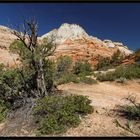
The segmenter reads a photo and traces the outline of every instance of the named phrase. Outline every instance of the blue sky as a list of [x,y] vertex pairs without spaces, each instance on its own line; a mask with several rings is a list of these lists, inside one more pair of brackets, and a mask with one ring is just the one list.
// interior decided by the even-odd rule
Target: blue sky
[[140,3],[0,3],[0,25],[8,26],[12,27],[11,24],[14,25],[22,23],[24,17],[25,18],[29,18],[34,16],[37,19],[39,27],[39,36],[40,36],[46,33],[55,28],[57,28],[63,23],[71,23],[78,24],[84,28],[86,32],[90,35],[95,36],[103,40],[104,39],[110,39],[110,40],[122,42],[130,48],[130,49],[135,50],[140,47]]

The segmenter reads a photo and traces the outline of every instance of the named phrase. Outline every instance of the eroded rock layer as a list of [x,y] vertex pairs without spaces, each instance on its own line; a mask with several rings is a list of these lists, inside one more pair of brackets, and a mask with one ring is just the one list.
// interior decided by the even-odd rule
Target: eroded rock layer
[[[49,39],[53,38],[57,46],[54,55],[49,58],[55,59],[62,55],[66,55],[71,56],[74,62],[78,61],[79,60],[86,60],[92,64],[93,66],[97,64],[100,56],[105,57],[111,57],[117,50],[121,50],[120,51],[123,55],[128,56],[133,53],[132,51],[128,49],[128,47],[119,42],[114,42],[110,40],[105,40],[103,41],[97,38],[98,37],[89,36],[83,28],[78,25],[74,24],[63,23],[58,29],[55,29],[44,35],[38,38],[41,40],[46,37]],[[3,26],[0,26],[0,62],[5,64],[7,66],[11,67],[15,67],[16,65],[19,61],[18,55],[10,53],[9,48],[10,44],[17,38],[12,34],[11,33],[11,29]]]

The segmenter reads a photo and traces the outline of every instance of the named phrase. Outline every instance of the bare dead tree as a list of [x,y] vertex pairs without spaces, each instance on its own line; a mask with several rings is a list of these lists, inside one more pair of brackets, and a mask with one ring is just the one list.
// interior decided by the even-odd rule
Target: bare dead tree
[[[37,90],[36,96],[43,97],[48,95],[48,93],[46,87],[45,76],[43,67],[44,67],[45,58],[48,57],[53,54],[56,48],[56,44],[55,46],[53,38],[51,40],[47,41],[44,40],[39,43],[38,42],[38,25],[35,19],[30,19],[32,20],[24,20],[24,22],[21,27],[17,30],[19,31],[13,30],[12,32],[17,38],[17,40],[21,41],[27,49],[31,52],[32,56],[32,60],[31,63],[34,68],[36,72],[36,76]],[[38,55],[38,59],[36,59],[35,55]]]

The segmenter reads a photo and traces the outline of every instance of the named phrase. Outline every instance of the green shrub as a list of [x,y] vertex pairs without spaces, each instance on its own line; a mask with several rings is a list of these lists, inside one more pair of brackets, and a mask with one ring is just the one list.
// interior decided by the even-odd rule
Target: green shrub
[[140,104],[138,103],[136,103],[136,97],[132,95],[130,95],[126,98],[125,99],[130,102],[130,103],[131,104],[127,105],[118,106],[118,112],[121,113],[120,115],[130,120],[134,120],[138,121],[136,120],[140,121]]
[[120,63],[123,59],[124,58],[120,51],[119,50],[113,54],[111,58],[108,58],[100,57],[98,62],[97,67],[96,65],[97,70],[106,70],[110,68],[112,68]]
[[0,123],[4,121],[6,117],[6,112],[7,114],[8,109],[3,100],[0,100]]
[[29,49],[24,46],[23,42],[22,42],[19,40],[15,40],[10,46],[9,48],[11,52],[19,54],[19,55],[21,59],[20,59],[23,64],[24,62],[24,65],[29,65],[27,64],[31,63],[32,59],[32,54],[29,50]]
[[114,53],[111,59],[111,63],[114,65],[120,64],[119,63],[123,60],[123,56],[119,50],[118,51]]
[[64,84],[72,82],[75,83],[81,83],[79,82],[89,84],[93,84],[97,83],[97,81],[91,78],[85,76],[87,75],[85,74],[79,73],[81,74],[77,75],[72,73],[68,73],[64,75],[56,81],[56,85]]
[[71,96],[56,96],[57,95],[53,96],[47,97],[38,100],[36,105],[33,110],[33,113],[35,117],[36,121],[36,122],[38,125],[38,133],[42,135],[49,134],[56,134],[65,132],[68,128],[72,127],[76,127],[80,122],[80,120],[79,115],[83,116],[89,113],[92,113],[93,109],[90,105],[91,102],[87,97],[83,96],[69,95]]
[[140,78],[140,67],[136,65],[129,65],[127,66],[121,66],[117,68],[116,69],[114,72],[108,72],[105,74],[101,74],[97,76],[97,79],[101,81],[114,81],[114,80],[122,77],[128,79],[133,79]]
[[121,114],[121,116],[123,116],[130,120],[136,120],[140,121],[140,106],[137,107],[133,105],[134,106],[126,105],[124,106],[120,106],[119,111]]
[[[22,68],[24,69],[17,68],[13,68],[15,69],[9,68],[1,69],[1,66],[0,69],[0,98],[3,100],[8,101],[13,104],[15,100],[21,98],[19,99],[26,97],[35,96],[33,92],[37,90],[37,87],[36,74],[34,69],[31,69],[27,67]],[[48,92],[51,92],[52,87],[54,84],[53,82],[54,80],[55,66],[53,62],[49,60],[46,60],[44,64],[44,72],[45,76],[46,88]],[[11,107],[13,107],[12,104]]]
[[139,62],[140,62],[140,49],[137,49],[135,53],[136,61]]
[[112,73],[114,72],[109,72],[105,74],[98,74],[97,76],[97,80],[102,81],[114,81],[116,78],[114,74]]
[[58,78],[60,78],[62,75],[67,73],[70,69],[72,62],[72,60],[70,56],[60,56],[57,61],[56,66],[57,64],[57,68],[55,69],[57,69],[56,76]]
[[87,79],[86,81],[86,75],[90,75],[92,73],[92,69],[91,64],[90,64],[86,61],[83,62],[79,61],[76,62],[73,68],[73,70],[71,70],[71,65],[72,61],[70,57],[68,56],[62,56],[58,59],[57,64],[57,70],[55,78],[57,80],[55,80],[57,85],[62,84],[68,83],[71,82],[78,83],[83,80],[83,82],[89,81],[89,83],[93,83],[94,81],[90,79]]
[[1,70],[0,79],[0,97],[2,100],[6,100],[7,102],[7,99],[11,99],[18,94],[19,90],[21,87],[21,80],[20,82],[19,74],[16,69],[6,69],[2,71]]
[[123,77],[121,77],[115,80],[117,83],[126,83],[127,81],[127,79]]
[[85,62],[79,61],[78,61],[74,64],[76,65],[73,67],[73,73],[77,75],[81,74],[90,75],[92,73],[92,69],[91,64],[86,61]]
[[79,78],[75,75],[71,73],[68,73],[64,75],[56,81],[57,86],[58,85],[72,82],[77,83],[79,83]]
[[46,60],[44,66],[45,79],[47,91],[50,92],[52,91],[50,90],[54,89],[52,87],[54,86],[55,74],[56,70],[55,67],[55,63],[49,60]]
[[97,81],[89,77],[80,77],[80,82],[87,84],[96,84],[97,82]]
[[98,63],[96,67],[97,70],[105,70],[109,68],[111,68],[110,60],[111,59],[107,58],[100,57]]
[[115,74],[117,78],[123,77],[127,79],[140,78],[140,67],[139,67],[135,65],[131,65],[127,66],[126,67],[124,66],[120,67],[115,70]]

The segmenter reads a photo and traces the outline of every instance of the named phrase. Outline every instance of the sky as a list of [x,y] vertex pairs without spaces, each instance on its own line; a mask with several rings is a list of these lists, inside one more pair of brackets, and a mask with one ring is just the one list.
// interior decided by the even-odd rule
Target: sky
[[39,36],[40,36],[50,31],[55,28],[59,28],[60,25],[64,23],[77,24],[84,28],[87,33],[102,40],[107,39],[114,41],[122,42],[123,44],[128,46],[130,50],[135,50],[139,48],[140,48],[140,3],[0,3],[0,25],[7,26],[12,28],[16,25],[23,23],[23,20],[27,18],[28,19],[31,17],[35,17],[38,22],[39,30],[38,32]]

